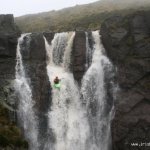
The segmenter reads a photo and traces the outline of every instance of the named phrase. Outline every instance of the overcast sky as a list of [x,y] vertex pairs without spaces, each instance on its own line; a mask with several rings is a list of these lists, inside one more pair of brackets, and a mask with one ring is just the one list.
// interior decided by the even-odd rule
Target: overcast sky
[[14,14],[15,17],[27,14],[42,12],[46,11],[62,9],[63,8],[76,5],[77,4],[85,4],[97,1],[98,0],[0,0],[1,4],[0,9],[0,14],[7,14],[9,13]]

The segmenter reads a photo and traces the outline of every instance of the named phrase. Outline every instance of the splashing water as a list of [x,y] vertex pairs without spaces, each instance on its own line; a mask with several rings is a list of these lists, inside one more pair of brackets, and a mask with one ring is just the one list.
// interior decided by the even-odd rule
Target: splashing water
[[[53,88],[52,101],[52,105],[48,115],[49,117],[49,128],[51,128],[54,134],[56,140],[53,149],[58,150],[85,150],[86,140],[87,135],[88,137],[89,129],[87,121],[86,111],[82,107],[80,99],[80,95],[77,84],[76,84],[74,80],[73,75],[69,70],[70,62],[70,57],[72,48],[73,40],[75,35],[74,31],[73,33],[62,33],[56,34],[52,42],[52,45],[49,46],[45,38],[45,43],[47,50],[47,54],[50,54],[49,57],[50,60],[53,60],[52,55],[53,52],[56,48],[54,44],[55,43],[59,44],[56,46],[61,47],[62,44],[67,46],[65,48],[62,66],[58,66],[57,63],[50,61],[49,62],[47,66],[48,75],[52,86],[53,86],[53,81],[56,75],[57,76],[61,79],[61,86],[60,90]],[[56,42],[58,36],[60,38],[64,38],[61,34],[65,35],[65,40],[66,38],[68,39],[65,44],[60,41],[65,41],[63,40],[58,40],[61,42]],[[48,147],[44,149],[50,149],[49,145]]]
[[[59,33],[55,34],[54,38],[49,46],[48,42],[44,36],[45,46],[48,58],[47,63],[47,72],[52,89],[52,103],[47,114],[49,123],[47,131],[48,135],[49,136],[45,138],[45,142],[43,150],[109,150],[111,139],[110,125],[113,113],[113,99],[110,99],[107,95],[108,90],[107,87],[107,82],[112,83],[111,78],[112,79],[109,75],[113,67],[111,63],[108,58],[104,55],[105,51],[101,43],[100,38],[99,31],[93,31],[92,34],[93,41],[93,45],[91,48],[89,42],[88,35],[86,32],[86,45],[87,49],[86,54],[86,62],[85,66],[87,71],[83,77],[80,89],[74,79],[73,75],[71,71],[71,56],[73,43],[75,35],[75,32],[69,32]],[[39,135],[38,128],[38,121],[34,111],[34,102],[32,99],[32,91],[29,84],[24,67],[21,52],[21,46],[24,40],[24,37],[29,35],[23,35],[18,39],[17,54],[16,73],[15,88],[18,95],[19,100],[18,111],[18,115],[20,124],[24,130],[24,134],[29,143],[29,150],[42,150],[39,148],[40,142],[38,139]],[[60,80],[61,88],[59,89],[54,88],[53,81],[56,76],[58,76]],[[108,98],[110,102],[108,109]]]
[[105,73],[104,67],[107,66],[112,67],[111,63],[110,62],[107,57],[102,53],[104,53],[104,49],[101,44],[100,39],[99,31],[95,31],[91,33],[94,41],[93,50],[94,51],[91,65],[84,76],[82,82],[81,92],[83,97],[83,103],[85,103],[88,115],[90,128],[90,135],[88,141],[88,150],[107,150],[109,149],[110,135],[110,129],[111,111],[107,114],[106,113],[107,103],[105,98],[106,94],[105,83],[104,77]]
[[21,36],[18,41],[16,58],[17,60],[16,67],[16,71],[15,88],[17,95],[19,99],[18,110],[18,116],[19,122],[22,127],[24,131],[25,138],[26,138],[29,144],[29,149],[32,150],[38,150],[38,139],[37,141],[38,133],[38,125],[36,117],[33,109],[34,105],[34,103],[32,99],[32,92],[25,74],[25,70],[23,64],[20,45],[21,45],[25,36],[27,36],[27,34],[25,34]]
[[89,41],[88,34],[86,31],[85,35],[86,33],[86,65],[85,63],[86,71],[88,69],[92,62],[92,58],[93,52],[90,46]]

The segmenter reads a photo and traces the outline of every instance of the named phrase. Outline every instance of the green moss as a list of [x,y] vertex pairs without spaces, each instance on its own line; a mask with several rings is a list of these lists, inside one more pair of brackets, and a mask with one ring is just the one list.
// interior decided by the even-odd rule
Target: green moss
[[2,125],[9,124],[9,119],[8,121],[9,118],[7,109],[6,109],[3,107],[2,106],[0,103],[0,124]]
[[9,145],[9,140],[7,138],[0,134],[0,145],[1,147],[5,147]]
[[[136,6],[136,3],[135,5],[131,7],[131,6],[126,7],[126,5],[121,5],[123,4],[122,2],[118,5],[114,7],[114,5],[110,4],[113,2],[104,3],[100,1],[95,3],[81,6],[77,6],[69,8],[64,9],[59,11],[53,11],[36,14],[23,16],[21,17],[17,17],[15,20],[16,23],[20,28],[23,32],[30,32],[49,31],[55,31],[53,32],[62,31],[66,31],[73,30],[76,28],[80,28],[90,30],[99,29],[98,26],[100,26],[103,21],[111,16],[122,15],[124,16],[135,12],[141,10],[149,10],[149,5],[140,6]],[[122,24],[126,29],[128,22],[129,21],[125,19]]]
[[20,130],[14,123],[10,122],[8,112],[8,110],[0,104],[0,145],[1,147],[5,147],[9,146],[14,147],[28,148],[28,144],[22,137],[21,131]]

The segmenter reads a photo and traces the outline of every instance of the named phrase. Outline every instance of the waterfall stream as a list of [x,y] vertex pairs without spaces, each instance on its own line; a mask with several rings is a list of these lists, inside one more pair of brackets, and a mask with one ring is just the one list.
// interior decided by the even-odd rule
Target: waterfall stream
[[16,57],[17,61],[16,66],[16,72],[15,87],[19,101],[18,108],[18,116],[19,122],[24,131],[25,138],[26,138],[29,143],[29,149],[32,150],[38,150],[38,125],[36,117],[33,109],[34,105],[34,103],[32,99],[32,93],[27,77],[26,79],[26,75],[23,63],[21,52],[21,45],[23,41],[25,36],[27,36],[27,34],[23,34],[18,40],[17,51]]
[[[50,54],[49,57],[50,60],[48,64],[47,68],[49,79],[51,83],[51,86],[53,86],[53,81],[56,76],[58,76],[61,80],[61,86],[60,90],[53,88],[52,101],[52,105],[48,115],[49,117],[49,128],[51,128],[54,133],[54,134],[56,141],[54,145],[54,149],[57,150],[85,150],[86,140],[87,135],[89,130],[85,111],[82,107],[80,99],[80,95],[78,87],[74,80],[73,75],[69,70],[70,62],[70,57],[72,48],[73,40],[75,35],[74,31],[73,33],[62,33],[56,34],[53,40],[51,45],[48,45],[48,43],[45,38],[46,50],[47,48],[47,54]],[[63,61],[61,65],[57,65],[54,60],[56,60],[51,56],[53,56],[54,50],[58,52],[57,47],[63,47],[61,46],[65,45],[65,48],[63,56]],[[65,44],[63,39],[63,38],[67,39]],[[47,146],[48,144],[50,142],[47,142]],[[57,43],[57,45],[54,44]],[[50,148],[45,148],[48,149]]]
[[[17,58],[16,69],[16,73],[15,88],[18,95],[19,100],[18,111],[18,117],[21,127],[23,128],[25,137],[29,143],[29,149],[32,150],[110,150],[111,144],[111,135],[110,126],[111,120],[113,116],[113,87],[114,85],[112,77],[113,75],[113,66],[105,54],[105,49],[104,49],[100,39],[99,31],[94,31],[91,33],[92,41],[92,46],[90,46],[88,33],[85,33],[86,37],[86,71],[82,79],[80,87],[74,79],[73,74],[71,70],[71,58],[75,32],[70,32],[56,33],[50,45],[44,36],[45,45],[47,56],[47,72],[52,89],[52,102],[48,112],[46,115],[48,120],[47,137],[44,137],[44,145],[39,149],[40,139],[38,139],[40,133],[38,130],[38,121],[34,111],[34,103],[35,103],[32,99],[32,91],[27,77],[26,72],[22,58],[21,48],[21,44],[27,35],[23,35],[19,38],[18,42],[16,60]],[[60,89],[54,87],[54,79],[57,75],[59,77],[61,86]],[[108,92],[112,95],[112,97],[108,97]]]
[[[88,113],[88,117],[90,128],[90,136],[88,140],[88,150],[108,150],[110,134],[110,126],[111,116],[112,111],[111,111],[107,114],[105,114],[105,110],[107,106],[107,103],[105,98],[106,94],[105,83],[104,77],[105,73],[104,67],[107,65],[109,67],[113,67],[108,59],[104,54],[104,49],[102,46],[100,39],[99,31],[94,31],[93,33],[92,31],[93,42],[94,40],[93,51],[92,62],[84,76],[82,82],[81,92],[83,97],[83,102],[85,103],[87,112]],[[88,42],[88,41],[89,40],[85,41]],[[89,49],[88,46],[87,49]]]

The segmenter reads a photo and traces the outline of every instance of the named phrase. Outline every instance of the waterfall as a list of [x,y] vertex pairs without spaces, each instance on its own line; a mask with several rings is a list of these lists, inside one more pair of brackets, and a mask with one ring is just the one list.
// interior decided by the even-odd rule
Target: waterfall
[[[88,120],[90,128],[90,135],[88,141],[88,150],[107,150],[109,149],[110,139],[110,123],[112,116],[113,109],[111,109],[108,113],[106,112],[107,108],[106,93],[105,84],[105,71],[106,67],[110,70],[112,69],[112,65],[108,58],[104,55],[104,49],[101,43],[100,38],[99,31],[94,31],[93,33],[92,31],[93,42],[94,40],[92,62],[89,68],[85,74],[82,80],[82,83],[81,92],[83,99],[83,103],[85,103],[88,116]],[[87,43],[88,41],[88,36],[86,33]],[[87,51],[89,51],[88,43],[87,46]]]
[[[16,59],[16,70],[15,89],[19,99],[18,108],[18,118],[20,125],[23,129],[25,137],[29,143],[29,149],[32,150],[110,150],[111,144],[111,133],[110,126],[113,115],[114,85],[114,80],[113,82],[114,75],[113,66],[105,54],[105,49],[104,49],[100,39],[99,31],[93,31],[90,36],[90,41],[89,38],[89,34],[85,32],[86,36],[86,71],[82,79],[81,88],[74,79],[73,73],[71,71],[71,65],[72,51],[75,34],[75,32],[70,32],[56,33],[50,45],[44,36],[44,38],[47,57],[47,72],[51,86],[52,94],[52,102],[47,114],[43,114],[47,117],[48,121],[47,133],[45,135],[48,137],[44,137],[41,145],[40,133],[38,130],[39,122],[35,114],[34,107],[35,103],[32,98],[32,91],[30,85],[30,80],[27,76],[24,62],[21,55],[25,55],[22,51],[28,50],[28,41],[25,49],[23,49],[24,37],[31,38],[28,34],[21,36],[18,41]],[[55,88],[53,81],[56,76],[59,76],[61,87],[60,89]]]
[[[73,74],[69,71],[70,65],[70,60],[73,41],[75,35],[74,31],[70,33],[56,33],[51,45],[48,45],[48,43],[45,38],[45,45],[49,59],[47,66],[47,70],[50,82],[51,82],[52,90],[52,105],[50,109],[48,114],[49,120],[49,130],[53,132],[54,136],[54,141],[52,145],[52,142],[48,140],[45,145],[45,150],[79,150],[85,150],[86,148],[86,140],[88,136],[89,130],[88,122],[86,112],[80,100],[80,93],[77,85],[75,81],[74,82]],[[59,51],[58,48],[63,46],[61,45],[65,45],[65,49],[63,49],[63,61],[61,65],[55,62],[53,56],[54,58],[54,53],[55,51]],[[60,90],[58,89],[53,88],[53,81],[56,75],[57,76],[61,79],[61,86]],[[60,58],[58,53],[57,57],[58,61]],[[68,40],[64,40],[64,39],[64,38]],[[57,43],[57,45],[54,44]],[[59,38],[59,43],[58,41]],[[63,42],[65,41],[66,43]]]
[[37,141],[38,135],[38,125],[36,117],[33,109],[34,105],[34,103],[32,99],[32,91],[27,78],[26,75],[23,63],[21,52],[21,45],[23,42],[25,36],[27,36],[27,34],[23,34],[18,40],[18,42],[16,54],[16,61],[17,59],[16,66],[16,71],[15,88],[19,100],[17,116],[18,116],[19,123],[23,129],[24,131],[25,138],[26,138],[29,144],[29,149],[32,150],[38,150],[38,139]]
[[85,67],[86,65],[86,71],[88,69],[92,62],[92,58],[93,52],[90,46],[89,41],[88,34],[86,31],[85,35],[86,33],[86,62]]

